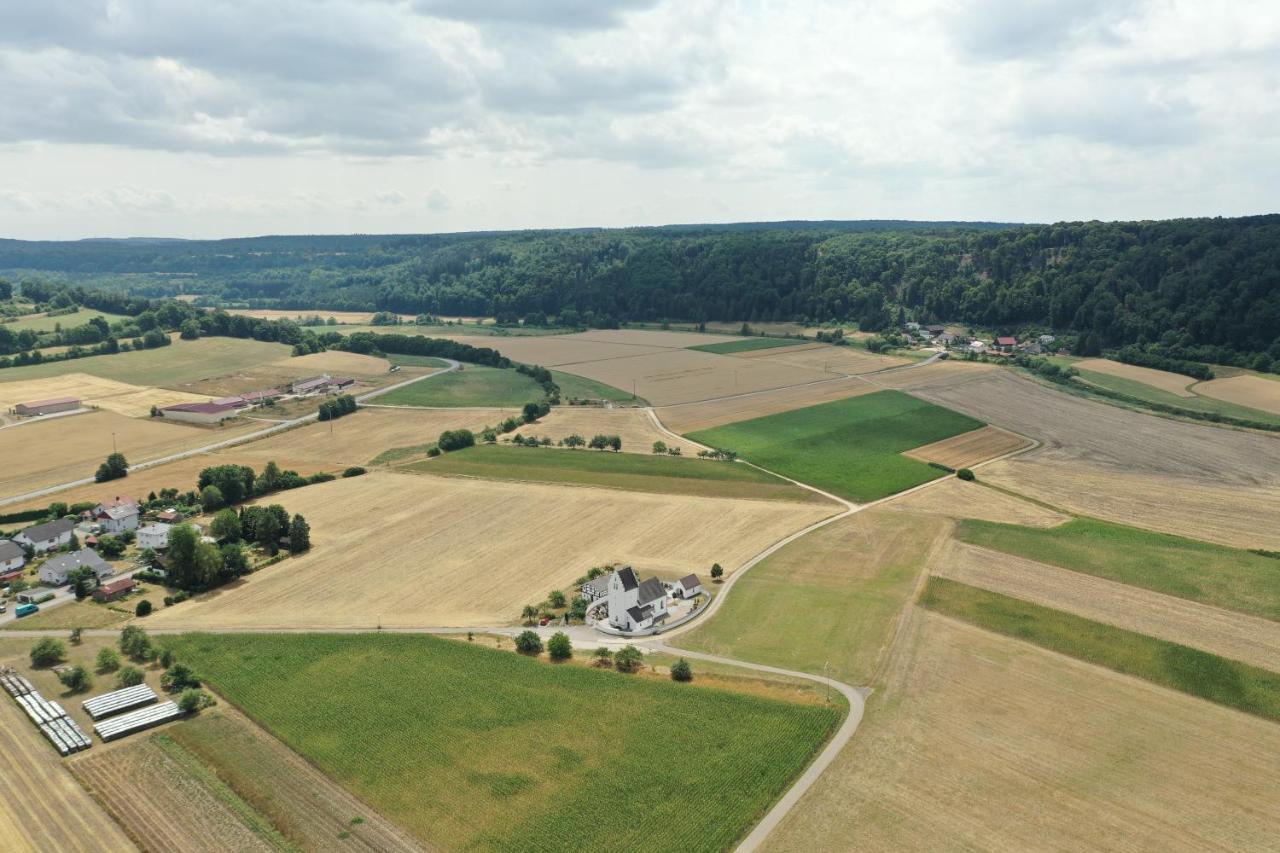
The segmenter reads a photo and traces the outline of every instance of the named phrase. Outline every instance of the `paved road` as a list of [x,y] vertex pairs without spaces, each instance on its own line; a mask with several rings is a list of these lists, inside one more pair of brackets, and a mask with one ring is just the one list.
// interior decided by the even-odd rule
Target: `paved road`
[[[260,439],[275,433],[284,431],[318,419],[317,412],[301,417],[276,423],[272,426],[254,432],[129,466],[130,472],[152,467]],[[392,391],[437,375],[459,369],[459,361],[443,358],[450,366],[426,374],[410,377],[400,382],[356,396],[356,402],[361,403]],[[95,483],[94,478],[90,477],[64,483],[0,500],[0,507],[53,494],[69,488]]]

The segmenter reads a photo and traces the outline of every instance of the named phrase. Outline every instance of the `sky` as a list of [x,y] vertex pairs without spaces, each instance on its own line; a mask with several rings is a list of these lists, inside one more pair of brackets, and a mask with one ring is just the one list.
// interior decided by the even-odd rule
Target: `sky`
[[33,239],[142,236],[209,237],[305,233],[391,233],[801,219],[892,219],[1045,222],[1275,213],[1280,195],[1280,3],[1275,0],[838,0],[110,0],[0,2],[0,236]]

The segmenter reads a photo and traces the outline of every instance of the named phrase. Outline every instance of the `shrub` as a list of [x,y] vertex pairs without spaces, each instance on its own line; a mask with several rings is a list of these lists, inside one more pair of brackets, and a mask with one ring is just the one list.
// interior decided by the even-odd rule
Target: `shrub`
[[153,609],[153,606],[149,600],[144,599],[137,602],[135,609],[135,615],[139,617],[144,617],[150,615]]
[[108,646],[101,649],[96,658],[96,662],[97,668],[100,673],[112,672],[118,670],[121,664],[121,659],[119,654],[115,649]]
[[199,678],[191,668],[181,662],[176,662],[161,675],[161,686],[168,691],[175,692],[189,688],[197,688],[201,686],[201,682]]
[[966,481],[971,481],[975,480],[975,476],[971,469],[967,468],[961,468],[956,472],[956,476],[960,479]]
[[607,667],[612,666],[613,660],[613,653],[609,648],[602,646],[597,648],[593,654],[594,661],[594,665],[600,667]]
[[59,681],[73,693],[82,692],[91,688],[93,684],[93,679],[84,667],[78,665],[62,671],[58,675]]
[[668,448],[664,441],[659,440],[652,443],[652,454],[658,455],[667,453]]
[[359,476],[366,473],[366,468],[359,466],[353,466],[345,469],[342,474],[342,478],[347,478]]
[[537,655],[542,652],[543,646],[540,636],[535,631],[527,630],[516,637],[515,646],[520,653],[530,655]]
[[474,434],[469,430],[463,429],[447,430],[440,434],[437,445],[440,450],[447,452],[474,446],[475,442]]
[[693,673],[691,668],[686,659],[681,658],[671,667],[670,674],[673,681],[682,682],[689,682],[693,680]]
[[643,657],[641,652],[635,646],[627,645],[614,655],[614,666],[620,672],[631,674],[638,671],[643,664]]
[[556,589],[558,590],[552,590],[548,597],[548,602],[552,608],[563,608],[566,604],[566,597],[563,591]]
[[31,665],[38,668],[49,667],[62,662],[66,657],[66,647],[61,641],[50,638],[44,638],[36,642],[31,649],[30,654]]
[[131,659],[139,662],[149,660],[152,656],[153,651],[150,639],[143,628],[131,625],[125,627],[122,631],[119,643],[121,651]]
[[212,696],[205,691],[197,689],[186,689],[178,700],[178,705],[181,711],[188,714],[194,713],[216,704]]
[[556,632],[549,640],[547,644],[547,650],[549,655],[552,660],[566,660],[572,657],[572,647],[570,639],[564,632]]
[[135,686],[142,683],[145,679],[145,675],[142,670],[132,666],[124,666],[117,671],[116,676],[117,685],[121,688]]

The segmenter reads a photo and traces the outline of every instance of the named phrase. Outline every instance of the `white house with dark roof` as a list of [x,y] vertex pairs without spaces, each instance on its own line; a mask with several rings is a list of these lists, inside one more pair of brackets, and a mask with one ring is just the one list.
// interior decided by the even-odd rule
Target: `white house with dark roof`
[[13,537],[13,541],[21,545],[28,545],[38,554],[57,549],[69,543],[75,526],[75,521],[71,519],[59,519],[25,528]]
[[51,586],[60,586],[67,583],[71,572],[81,568],[88,568],[92,570],[99,581],[115,574],[115,569],[92,550],[88,548],[53,557],[40,566],[38,574],[42,582]]
[[24,549],[19,544],[9,540],[0,540],[0,576],[19,570],[24,566],[26,561]]
[[139,524],[140,506],[134,499],[117,497],[112,500],[101,503],[89,512],[91,520],[100,525],[104,533],[116,534],[126,530],[132,530],[137,528]]
[[678,598],[686,599],[690,599],[703,592],[703,588],[696,574],[690,574],[676,581],[672,585],[672,595]]
[[665,620],[667,615],[667,592],[662,583],[655,577],[640,581],[634,570],[628,566],[613,573],[609,578],[608,595],[609,623],[615,628],[628,632],[635,632],[649,629]]
[[162,522],[154,522],[137,528],[136,543],[140,550],[149,549],[159,551],[167,548],[170,533],[174,525]]

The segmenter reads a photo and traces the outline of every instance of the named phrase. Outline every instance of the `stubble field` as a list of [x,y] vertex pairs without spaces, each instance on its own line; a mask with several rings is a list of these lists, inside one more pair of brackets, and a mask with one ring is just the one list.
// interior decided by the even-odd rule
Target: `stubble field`
[[659,495],[603,489],[482,481],[373,472],[365,476],[312,486],[271,498],[307,518],[312,528],[313,552],[252,575],[244,582],[201,597],[195,604],[166,609],[149,618],[156,627],[347,628],[496,625],[512,622],[525,604],[542,600],[551,589],[563,589],[592,566],[616,561],[634,564],[640,573],[671,577],[705,571],[716,561],[730,571],[772,542],[834,512],[829,505]]
[[659,407],[655,410],[665,425],[674,432],[685,434],[726,424],[875,392],[880,389],[857,378],[849,378],[804,384],[799,386],[727,397],[705,401]]
[[145,387],[103,378],[84,373],[69,373],[55,377],[7,382],[0,381],[0,408],[7,410],[19,403],[59,397],[77,397],[85,407],[94,407],[131,417],[149,417],[152,406],[161,407],[180,403],[205,402],[209,397],[178,391]]
[[978,429],[907,451],[905,455],[926,462],[934,462],[955,469],[969,467],[1031,446],[1033,442],[1022,436],[991,426],[986,426]]
[[1036,527],[1051,527],[1067,522],[1071,517],[1039,505],[972,482],[967,482],[951,477],[930,486],[890,500],[883,505],[885,509],[960,519],[977,519]]
[[893,356],[874,354],[862,349],[850,347],[840,347],[820,344],[816,345],[811,345],[761,353],[758,357],[769,361],[831,373],[850,374],[865,374],[911,363],[909,359]]
[[44,378],[73,373],[85,373],[130,384],[155,387],[161,386],[187,390],[182,384],[251,368],[287,357],[291,351],[287,345],[253,340],[213,337],[189,341],[180,340],[176,338],[171,345],[158,348],[17,367],[0,370],[0,382]]
[[334,350],[282,359],[273,364],[287,371],[301,375],[325,373],[343,376],[384,376],[389,371],[391,364],[386,358]]
[[655,441],[661,441],[669,447],[679,447],[683,456],[695,455],[700,448],[694,443],[682,438],[677,438],[657,428],[647,410],[638,408],[609,408],[560,406],[552,409],[551,413],[528,427],[520,430],[525,435],[549,436],[556,440],[575,433],[589,439],[596,434],[617,435],[622,439],[622,452],[649,454]]
[[1280,381],[1250,374],[1243,374],[1236,376],[1197,383],[1193,389],[1196,393],[1223,401],[1280,415]]
[[1190,398],[1196,395],[1187,387],[1196,381],[1191,377],[1176,373],[1128,364],[1108,359],[1096,358],[1073,362],[1072,366],[1080,370],[1109,375],[1142,383],[1176,396]]

